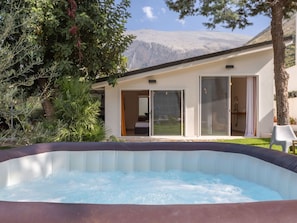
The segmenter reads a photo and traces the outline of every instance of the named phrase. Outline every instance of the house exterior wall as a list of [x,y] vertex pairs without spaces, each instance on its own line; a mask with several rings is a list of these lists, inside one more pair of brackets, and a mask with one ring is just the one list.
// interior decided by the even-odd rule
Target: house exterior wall
[[112,135],[116,136],[120,136],[121,134],[120,130],[121,124],[120,117],[121,119],[120,108],[120,100],[121,96],[122,95],[118,94],[118,91],[116,87],[114,88],[110,86],[106,86],[105,89],[105,127],[107,132],[106,132],[108,136]]
[[[297,91],[297,65],[291,67],[286,70],[288,73],[289,74],[288,89],[289,92],[296,91]],[[289,112],[290,118],[292,118],[296,120],[297,122],[297,98],[289,98]],[[275,113],[276,116],[276,103],[274,103]],[[275,90],[274,91],[275,93]]]
[[[105,122],[108,135],[121,136],[121,91],[132,90],[184,90],[185,118],[185,137],[200,137],[200,126],[199,122],[200,116],[200,108],[199,104],[200,98],[200,78],[204,76],[234,76],[238,77],[249,76],[256,76],[258,85],[256,90],[259,97],[257,104],[258,109],[257,112],[258,123],[257,130],[257,137],[271,132],[273,123],[273,73],[272,52],[270,48],[269,50],[228,58],[218,58],[218,60],[212,61],[202,64],[182,64],[177,66],[174,70],[166,71],[166,69],[154,71],[147,75],[138,75],[137,78],[128,80],[119,80],[119,84],[114,87],[108,86],[105,87]],[[233,69],[226,69],[224,65],[229,64],[235,65]],[[156,79],[156,84],[149,84],[148,79]]]
[[273,107],[274,96],[273,92],[274,86],[274,81],[273,60],[271,60],[260,69],[258,77],[258,89],[259,93],[258,98],[258,113],[259,115],[257,125],[258,123],[257,129],[258,131],[257,136],[262,137],[269,137],[273,127],[274,108]]
[[292,91],[297,91],[297,65],[294,66],[289,68],[288,67],[287,71],[289,74],[288,90],[289,92]]
[[[291,118],[297,121],[297,98],[289,98],[289,112],[290,118]],[[296,125],[295,123],[294,125]]]

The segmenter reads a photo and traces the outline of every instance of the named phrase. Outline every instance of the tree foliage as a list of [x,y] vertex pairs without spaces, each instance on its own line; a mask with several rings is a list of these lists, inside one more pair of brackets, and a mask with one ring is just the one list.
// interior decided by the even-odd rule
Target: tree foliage
[[[16,11],[14,7],[10,7],[6,12],[1,10],[0,21],[0,62],[1,60],[0,66],[1,90],[2,94],[8,90],[13,88],[17,88],[21,86],[28,86],[32,85],[35,79],[41,77],[36,74],[27,77],[27,74],[31,72],[34,66],[42,64],[41,58],[35,52],[39,50],[39,47],[31,43],[27,38],[29,31],[26,27],[30,20],[28,17],[24,18],[19,22],[21,15],[21,9],[17,10]],[[21,31],[18,35],[15,34]],[[23,64],[24,60],[27,63]]]
[[[130,4],[130,0],[121,0],[118,4],[113,0],[106,0],[102,1],[94,0],[12,0],[14,1],[0,1],[1,14],[9,12],[12,7],[12,2],[20,7],[18,24],[21,28],[17,29],[10,37],[8,41],[12,44],[16,44],[17,39],[24,34],[22,24],[24,18],[31,18],[30,22],[26,23],[26,28],[28,31],[25,35],[27,41],[38,47],[38,49],[31,51],[41,59],[42,63],[34,65],[26,74],[25,79],[35,75],[41,71],[55,65],[56,71],[59,77],[71,76],[82,77],[93,81],[101,76],[110,77],[110,82],[113,83],[118,74],[126,71],[126,63],[123,53],[132,41],[133,36],[129,35],[125,35],[125,24],[130,15],[127,10]],[[34,83],[31,88],[26,88],[27,92],[31,92],[40,89],[43,93],[49,85],[53,89],[54,81],[57,77],[51,82],[46,78],[38,78]],[[43,100],[43,107],[47,117],[52,117],[54,112],[52,105],[52,99],[53,95],[47,94],[52,97]],[[27,67],[27,61],[24,57],[20,62],[22,66]]]
[[285,69],[285,53],[284,36],[282,26],[282,22],[284,18],[289,18],[297,9],[297,0],[165,0],[169,8],[179,13],[181,19],[187,16],[192,16],[201,15],[207,17],[209,21],[204,24],[209,28],[215,28],[217,24],[221,24],[226,28],[234,29],[238,28],[242,29],[253,24],[249,21],[251,17],[259,15],[265,15],[271,17],[271,31],[274,54],[274,74],[276,92],[277,116],[278,124],[289,124],[288,84],[288,79],[289,77]]
[[[0,109],[1,115],[7,117],[7,121],[16,118],[22,129],[16,137],[20,138],[21,133],[26,134],[25,143],[30,143],[53,140],[91,141],[104,139],[105,131],[102,124],[98,121],[99,103],[89,97],[90,83],[100,77],[109,77],[113,84],[118,74],[126,71],[126,60],[122,54],[132,41],[133,36],[124,34],[125,24],[130,15],[127,11],[131,0],[106,0],[102,1],[94,0],[5,0],[0,2],[0,91]],[[43,117],[34,117],[34,124],[32,120],[32,113],[39,114],[35,105],[41,103],[46,116],[51,113],[52,120],[43,120]],[[89,84],[82,84],[76,80],[83,80]],[[71,81],[65,82],[66,79]]]
[[[0,99],[0,131],[2,140],[9,140],[13,139],[25,144],[31,140],[32,125],[31,120],[33,114],[40,104],[37,96],[29,98],[24,89],[29,88],[34,85],[35,81],[40,78],[50,78],[55,76],[54,69],[40,69],[38,73],[34,73],[34,75],[27,75],[33,71],[34,66],[38,66],[42,64],[42,60],[37,53],[40,48],[31,42],[27,37],[30,32],[27,25],[30,24],[31,20],[30,16],[24,17],[23,11],[24,9],[20,5],[13,1],[10,1],[10,5],[4,11],[1,7],[0,28],[0,92],[1,90]],[[41,98],[42,94],[38,97]]]
[[122,54],[132,41],[132,36],[128,36],[124,34],[125,28],[125,24],[130,15],[127,10],[130,4],[129,0],[123,0],[117,5],[114,0],[99,1],[95,0],[24,0],[28,5],[27,9],[35,22],[31,24],[32,34],[30,38],[38,45],[42,47],[42,52],[45,67],[54,62],[58,63],[58,69],[62,76],[70,75],[83,76],[89,79],[93,80],[101,76],[111,76],[117,73],[126,71],[123,65],[123,58]]
[[[208,28],[215,28],[217,24],[222,24],[223,27],[233,29],[238,28],[242,29],[253,24],[249,21],[250,17],[261,15],[265,15],[271,17],[272,15],[272,8],[278,4],[279,0],[192,0],[188,1],[184,0],[166,0],[166,4],[167,4],[169,8],[179,13],[181,19],[187,16],[195,16],[200,15],[204,16],[208,18],[208,22],[204,23]],[[290,17],[292,13],[297,10],[297,0],[282,0],[283,8],[282,12],[284,17]]]
[[[26,36],[29,31],[25,28],[30,18],[23,19],[21,25],[18,21],[20,18],[20,10],[16,5],[12,5],[9,11],[3,12],[1,9],[0,26],[0,91],[1,91],[0,98],[0,116],[5,119],[10,119],[11,107],[14,107],[16,103],[22,95],[21,88],[33,85],[34,81],[38,78],[45,76],[45,73],[38,73],[27,78],[27,74],[32,71],[33,67],[42,63],[41,59],[34,53],[38,50],[38,47],[28,41]],[[21,29],[22,31],[22,35],[14,35]],[[22,61],[26,61],[26,66],[22,65]]]

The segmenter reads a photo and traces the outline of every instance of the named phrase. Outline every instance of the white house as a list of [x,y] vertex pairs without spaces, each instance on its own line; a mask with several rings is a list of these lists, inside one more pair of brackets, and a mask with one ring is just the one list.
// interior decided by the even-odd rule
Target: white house
[[[114,87],[108,85],[106,79],[100,79],[92,88],[104,92],[105,101],[104,108],[105,124],[108,134],[118,137],[125,136],[166,136],[170,137],[175,136],[201,139],[212,136],[232,136],[263,137],[272,132],[274,112],[274,82],[272,42],[266,42],[257,44],[244,46],[233,49],[168,63],[128,72],[118,79],[118,84]],[[293,39],[287,39],[288,44]]]

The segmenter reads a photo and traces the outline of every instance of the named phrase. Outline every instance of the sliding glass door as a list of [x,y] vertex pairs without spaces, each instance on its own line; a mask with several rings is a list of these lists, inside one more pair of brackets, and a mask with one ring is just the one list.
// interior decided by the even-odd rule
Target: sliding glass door
[[230,117],[229,112],[229,77],[202,77],[201,82],[201,135],[217,135],[215,136],[223,135],[221,136],[229,135],[229,121]]
[[167,91],[152,91],[152,135],[184,135],[183,124],[183,111],[184,107],[183,102],[183,91],[175,90],[171,90]]

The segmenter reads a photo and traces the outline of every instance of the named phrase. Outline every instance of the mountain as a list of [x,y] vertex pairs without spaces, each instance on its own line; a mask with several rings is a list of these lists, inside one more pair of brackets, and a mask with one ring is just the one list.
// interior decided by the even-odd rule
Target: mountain
[[156,65],[164,63],[178,60],[201,55],[215,52],[238,47],[243,45],[252,38],[249,36],[231,33],[204,31],[199,31],[195,32],[191,31],[178,31],[174,32],[150,30],[137,30],[135,31],[127,31],[127,33],[136,36],[133,42],[124,54],[128,59],[128,70],[133,70]]

